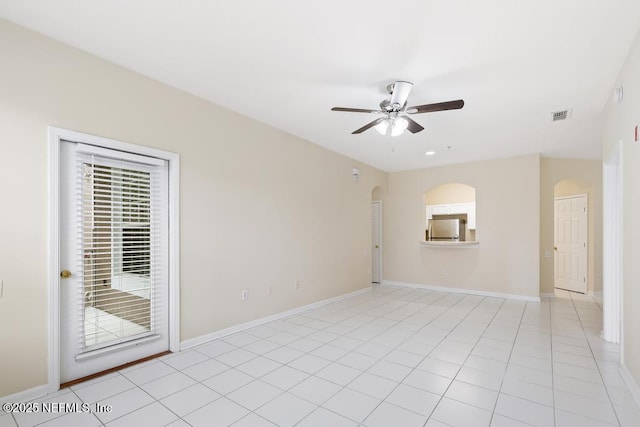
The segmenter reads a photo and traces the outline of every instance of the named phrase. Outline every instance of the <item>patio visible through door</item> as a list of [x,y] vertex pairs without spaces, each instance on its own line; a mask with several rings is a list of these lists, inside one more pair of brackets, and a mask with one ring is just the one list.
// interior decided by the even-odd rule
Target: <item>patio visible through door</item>
[[168,161],[69,141],[62,141],[60,163],[60,362],[61,382],[66,382],[168,350],[169,346],[168,283]]

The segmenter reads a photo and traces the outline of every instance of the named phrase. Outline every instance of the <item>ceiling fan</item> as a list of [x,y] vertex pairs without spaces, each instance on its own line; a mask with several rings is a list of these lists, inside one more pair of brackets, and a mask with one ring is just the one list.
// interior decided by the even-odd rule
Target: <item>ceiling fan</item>
[[387,86],[387,90],[392,97],[384,100],[379,104],[381,109],[377,110],[355,108],[335,107],[331,108],[332,111],[367,113],[380,114],[383,116],[352,132],[352,134],[359,134],[373,127],[380,133],[384,135],[390,132],[392,136],[397,136],[408,130],[412,133],[417,133],[425,128],[407,115],[448,110],[462,109],[464,105],[464,101],[460,99],[452,101],[407,107],[407,99],[413,86],[412,82],[402,81],[397,81]]

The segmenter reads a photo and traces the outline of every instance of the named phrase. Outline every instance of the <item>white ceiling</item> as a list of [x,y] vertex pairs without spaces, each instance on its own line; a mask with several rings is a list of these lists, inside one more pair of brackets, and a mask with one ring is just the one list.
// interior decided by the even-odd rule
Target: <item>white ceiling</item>
[[[86,51],[383,170],[394,171],[533,153],[556,157],[601,158],[601,113],[612,92],[616,77],[640,26],[640,0],[407,0],[400,2],[373,0],[326,0],[320,1],[280,0],[0,0],[0,16]],[[386,97],[385,86],[397,79],[414,82],[409,106],[464,98],[465,109],[412,116],[427,129],[415,135],[408,133],[394,139],[382,136],[372,129],[358,136],[350,133],[376,117],[368,114],[330,112],[332,106],[375,108]],[[551,123],[550,112],[570,108],[573,116],[568,121]],[[429,149],[438,152],[433,157],[423,155]]]

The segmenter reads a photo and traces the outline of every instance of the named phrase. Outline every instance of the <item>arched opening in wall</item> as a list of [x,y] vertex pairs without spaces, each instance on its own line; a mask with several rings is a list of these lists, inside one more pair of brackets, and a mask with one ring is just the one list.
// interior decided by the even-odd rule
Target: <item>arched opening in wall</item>
[[458,183],[446,183],[433,188],[423,194],[423,204],[425,215],[425,229],[421,238],[427,241],[477,241],[476,230],[476,189],[469,185]]
[[554,241],[553,257],[554,267],[554,288],[585,294],[594,287],[593,280],[589,273],[593,252],[589,239],[590,234],[589,199],[590,187],[578,181],[565,179],[556,183],[554,187],[554,219],[553,223]]
[[382,215],[383,191],[377,186],[372,189],[371,196],[371,266],[369,271],[371,275],[371,283],[378,284],[382,283],[382,258],[383,254],[382,245]]

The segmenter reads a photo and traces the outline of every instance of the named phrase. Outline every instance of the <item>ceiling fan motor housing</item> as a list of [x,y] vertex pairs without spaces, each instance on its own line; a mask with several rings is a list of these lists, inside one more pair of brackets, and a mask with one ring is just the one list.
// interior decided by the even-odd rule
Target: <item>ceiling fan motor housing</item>
[[409,93],[414,85],[410,82],[404,81],[397,81],[386,86],[386,90],[392,97],[384,100],[379,104],[382,111],[389,113],[390,112],[398,112],[403,110],[406,106]]
[[395,108],[391,103],[391,99],[386,99],[382,101],[381,101],[379,105],[381,110],[388,113],[394,112],[398,112],[402,110],[403,110],[406,105],[406,100],[404,104],[405,105],[399,106],[401,107]]

